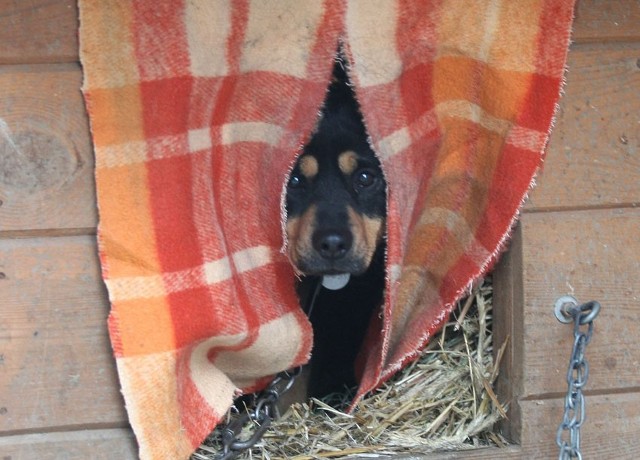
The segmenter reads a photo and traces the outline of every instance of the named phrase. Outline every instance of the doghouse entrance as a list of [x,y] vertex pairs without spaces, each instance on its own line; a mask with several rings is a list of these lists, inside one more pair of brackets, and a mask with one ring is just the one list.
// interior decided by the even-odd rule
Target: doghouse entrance
[[[503,340],[496,342],[495,324],[494,285],[504,285],[504,270],[501,266],[494,275],[490,275],[472,289],[471,294],[460,301],[443,330],[433,337],[420,358],[406,367],[380,388],[360,402],[352,414],[346,414],[333,407],[336,402],[336,394],[325,400],[312,399],[304,404],[294,404],[281,419],[274,422],[265,436],[253,449],[252,456],[267,455],[271,458],[292,458],[326,454],[330,451],[332,456],[360,454],[421,454],[438,451],[462,450],[484,447],[503,447],[510,442],[497,431],[497,422],[505,418],[504,396],[492,390],[500,375],[500,362],[508,345]],[[208,447],[218,453],[220,439],[214,434],[197,453],[193,454],[192,460],[209,460],[215,457],[207,452]]]

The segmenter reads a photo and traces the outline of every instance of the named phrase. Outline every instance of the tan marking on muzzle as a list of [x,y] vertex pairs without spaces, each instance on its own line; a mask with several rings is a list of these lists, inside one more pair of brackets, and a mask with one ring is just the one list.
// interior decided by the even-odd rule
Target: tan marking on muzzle
[[384,234],[385,226],[385,219],[381,217],[370,217],[362,215],[358,213],[350,207],[348,209],[349,221],[354,240],[353,248],[354,254],[358,257],[368,266],[370,263],[374,253]]
[[345,175],[349,175],[353,173],[357,167],[358,163],[357,154],[354,152],[349,150],[344,152],[339,155],[338,160],[338,164],[340,169]]
[[311,155],[306,154],[302,156],[299,161],[300,170],[304,176],[308,179],[313,179],[318,173],[319,167],[317,159]]
[[316,206],[312,205],[300,216],[287,218],[286,230],[288,243],[288,250],[289,256],[293,264],[298,266],[300,259],[313,253],[312,236],[315,230],[316,216]]

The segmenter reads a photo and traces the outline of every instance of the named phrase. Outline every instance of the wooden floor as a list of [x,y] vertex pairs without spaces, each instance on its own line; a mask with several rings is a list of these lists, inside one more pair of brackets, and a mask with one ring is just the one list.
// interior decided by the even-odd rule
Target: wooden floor
[[[591,368],[587,393],[587,422],[583,429],[583,454],[586,459],[640,458],[640,278],[640,1],[580,0],[565,89],[543,172],[525,209],[510,249],[495,273],[496,341],[509,336],[509,345],[498,387],[500,398],[511,401],[510,419],[502,428],[517,445],[505,449],[435,455],[427,458],[556,458],[555,433],[561,417],[567,363],[572,341],[572,327],[558,323],[551,312],[556,297],[570,293],[583,301],[595,299],[603,305],[587,355]],[[128,426],[106,331],[107,297],[100,279],[95,240],[97,216],[93,180],[93,160],[88,123],[80,91],[82,77],[78,56],[76,4],[69,0],[0,1],[0,274],[0,458],[5,459],[136,459],[136,445]],[[11,155],[17,148],[23,155]]]

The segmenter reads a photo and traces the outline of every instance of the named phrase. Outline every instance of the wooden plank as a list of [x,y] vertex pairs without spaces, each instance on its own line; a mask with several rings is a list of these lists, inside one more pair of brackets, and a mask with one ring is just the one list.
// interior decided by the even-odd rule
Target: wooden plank
[[[445,460],[466,459],[507,460],[524,458],[522,449],[518,446],[509,446],[502,448],[483,448],[460,451],[441,452],[426,454],[404,454],[385,457],[374,457],[382,460],[386,459],[401,460]],[[360,455],[346,458],[371,458],[371,456]]]
[[499,423],[500,430],[506,438],[515,443],[520,443],[521,425],[520,407],[516,402],[522,391],[522,365],[524,348],[520,341],[524,337],[523,310],[523,301],[524,297],[522,273],[522,233],[519,225],[512,235],[508,250],[502,257],[492,274],[493,292],[493,343],[494,355],[506,341],[506,348],[500,363],[500,371],[494,388],[501,402],[508,404],[508,418]]
[[3,460],[33,459],[46,460],[85,460],[89,459],[100,460],[133,460],[137,458],[137,448],[131,431],[126,429],[104,429],[102,430],[90,430],[50,433],[34,434],[0,437],[0,454]]
[[543,172],[525,210],[537,210],[640,205],[640,160],[637,153],[640,148],[639,114],[640,110],[640,43],[612,46],[580,46],[570,52],[569,56],[566,91],[561,101],[555,127],[552,133]]
[[[586,395],[586,420],[581,431],[582,438],[581,443],[583,459],[635,459],[640,458],[640,408],[640,393],[632,393],[605,395]],[[520,458],[537,459],[545,459],[558,458],[558,449],[555,442],[557,428],[562,418],[564,399],[522,401],[523,425],[523,443],[522,448],[525,454]]]
[[0,433],[68,426],[125,426],[126,419],[107,333],[106,320],[108,309],[105,290],[100,278],[94,238],[83,236],[72,237],[0,240],[0,357]]
[[0,231],[46,229],[95,228],[97,218],[93,174],[94,162],[87,117],[80,89],[82,74],[78,65],[61,65],[29,66],[0,70],[0,136]]
[[588,391],[609,392],[640,388],[638,373],[640,354],[637,339],[640,334],[640,257],[640,209],[611,209],[603,210],[525,214],[521,219],[523,248],[522,253],[523,273],[524,313],[520,319],[523,336],[512,338],[520,342],[514,346],[521,347],[522,367],[521,397],[531,398],[546,394],[559,395],[566,391],[566,374],[573,341],[573,327],[557,321],[553,313],[554,302],[561,295],[572,294],[581,302],[596,300],[602,304],[602,310],[595,323],[595,332],[586,354],[591,370],[588,385]]
[[26,1],[0,0],[0,41],[3,45],[0,49],[0,64],[56,62],[74,62],[78,60],[78,42],[77,38],[78,20],[78,12],[75,0],[32,0]]
[[577,5],[573,34],[575,41],[580,42],[634,40],[640,39],[640,3],[636,0],[578,0]]

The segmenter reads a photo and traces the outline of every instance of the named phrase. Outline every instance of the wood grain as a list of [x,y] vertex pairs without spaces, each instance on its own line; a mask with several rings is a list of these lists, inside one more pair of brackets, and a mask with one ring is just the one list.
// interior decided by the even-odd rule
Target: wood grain
[[52,238],[0,240],[0,357],[0,432],[16,432],[65,426],[125,426],[126,418],[106,329],[106,320],[108,309],[105,290],[100,279],[95,241],[90,237]]
[[[581,444],[583,459],[640,459],[640,438],[638,434],[640,427],[640,393],[633,393],[606,395],[590,395],[586,397],[586,421],[581,430],[582,440]],[[533,459],[550,459],[558,457],[558,449],[555,443],[557,427],[562,419],[564,399],[559,399],[526,401],[522,402],[523,424],[523,443],[522,448],[525,454],[520,458]]]
[[[522,449],[518,446],[510,446],[502,448],[483,448],[460,451],[445,452],[441,452],[426,454],[419,454],[395,455],[391,457],[375,457],[381,460],[444,460],[467,459],[493,460],[520,459],[524,458]],[[349,457],[352,458],[372,458],[370,457],[360,456],[362,457]]]
[[78,21],[78,12],[75,0],[32,0],[26,1],[0,0],[0,60],[0,64],[40,63],[47,62],[74,62],[78,60],[78,41],[77,37]]
[[640,101],[640,43],[611,46],[581,46],[571,50],[569,56],[566,91],[561,100],[555,127],[552,133],[543,171],[526,207],[526,211],[575,208],[640,205]]
[[636,40],[640,38],[640,3],[636,0],[578,0],[573,35],[576,42],[613,41]]
[[596,300],[602,304],[602,310],[595,323],[595,333],[586,353],[591,369],[587,390],[601,392],[620,391],[640,388],[638,365],[640,358],[638,339],[640,331],[640,237],[640,209],[612,209],[554,213],[537,213],[524,215],[521,221],[523,244],[522,254],[523,268],[524,315],[520,318],[523,337],[512,337],[522,349],[522,398],[536,398],[540,395],[561,394],[566,391],[566,374],[573,341],[573,327],[558,322],[553,314],[553,304],[560,295],[572,294],[581,302]]
[[88,122],[80,90],[82,78],[80,67],[74,64],[64,65],[28,66],[13,68],[0,73],[0,139],[0,232],[19,230],[48,229],[94,228],[97,221],[93,175],[94,162]]
[[518,225],[512,236],[508,250],[502,257],[492,274],[493,292],[493,348],[496,353],[506,341],[506,348],[500,363],[500,372],[495,385],[495,390],[501,402],[508,404],[508,418],[500,422],[499,428],[505,437],[514,443],[521,443],[522,415],[517,401],[522,393],[522,365],[524,348],[521,341],[524,336],[524,325],[522,321],[524,305],[523,281],[522,276],[522,251],[523,243],[521,230]]
[[39,434],[34,434],[0,437],[0,455],[3,460],[36,459],[41,460],[85,460],[89,459],[100,460],[133,460],[137,458],[137,447],[131,431],[126,429],[105,429]]

